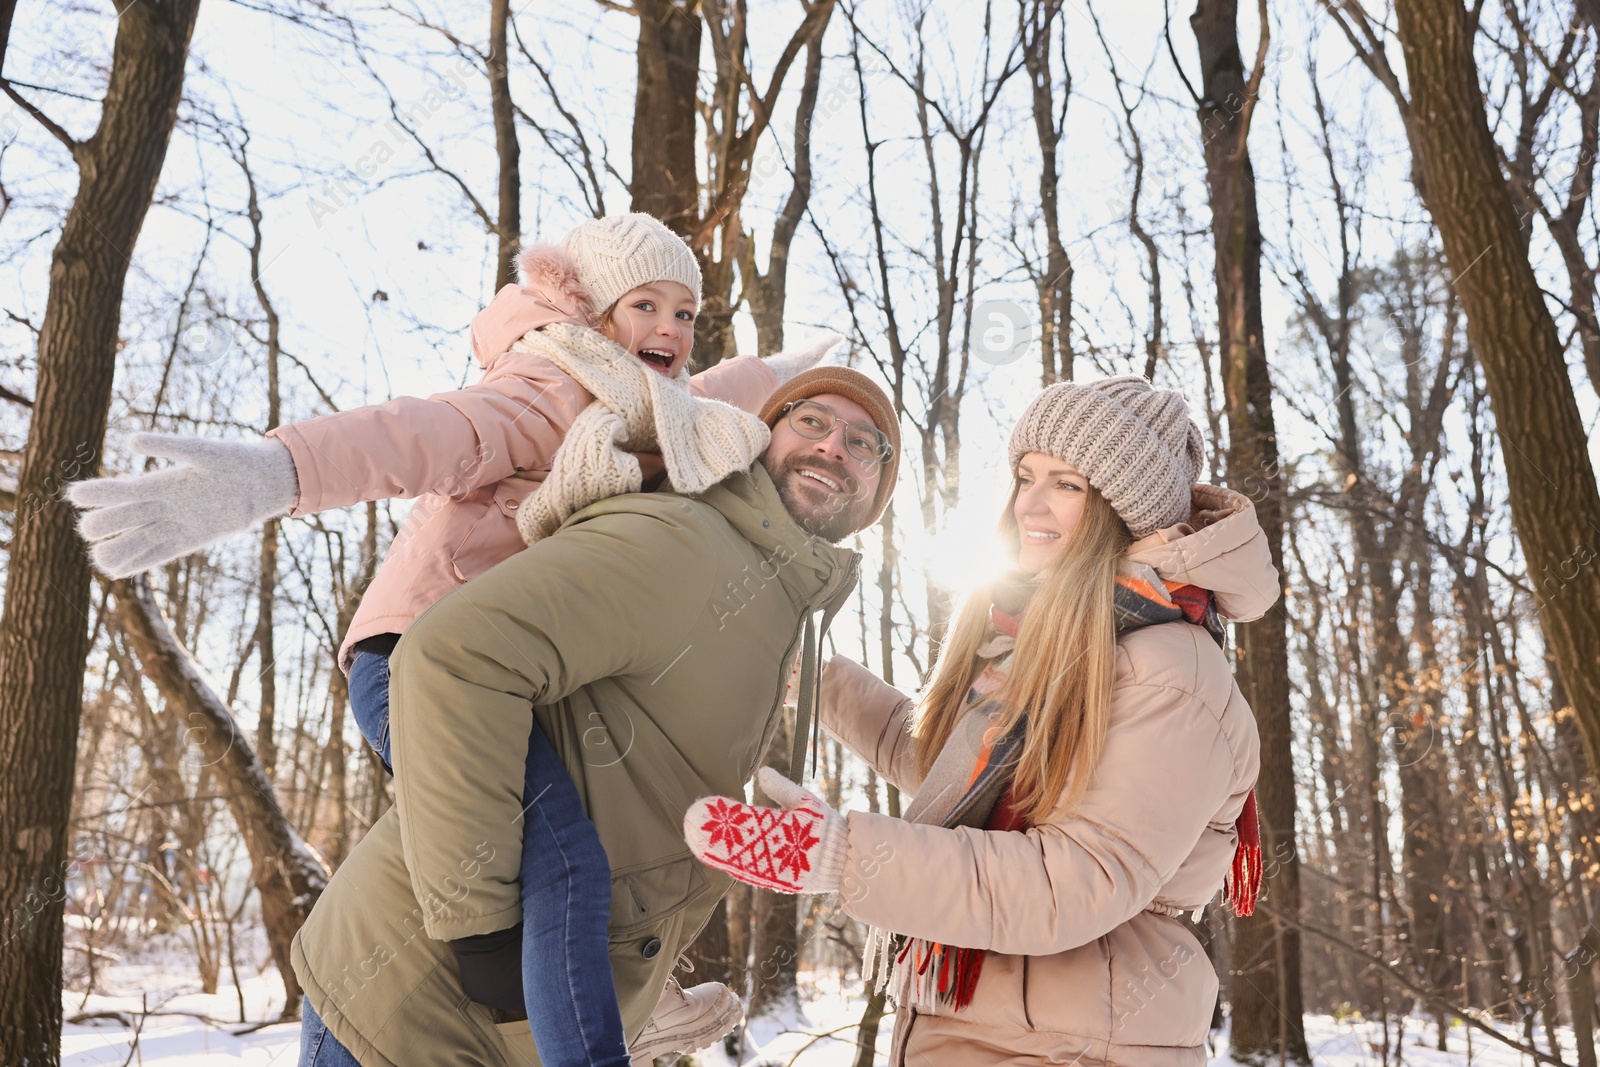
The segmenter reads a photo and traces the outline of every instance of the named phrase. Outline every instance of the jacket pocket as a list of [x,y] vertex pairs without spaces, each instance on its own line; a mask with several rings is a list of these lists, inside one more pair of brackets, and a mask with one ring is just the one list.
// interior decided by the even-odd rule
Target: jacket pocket
[[1179,920],[1144,911],[1106,937],[1113,1013],[1111,1039],[1114,1045],[1190,1047],[1204,1043],[1208,1032],[1217,990],[1216,974],[1200,943]]
[[504,1044],[506,1052],[506,1061],[509,1067],[536,1067],[540,1064],[529,1021],[520,1021],[494,1024]]
[[680,908],[669,915],[627,934],[612,931],[608,945],[612,976],[625,1031],[630,1040],[636,1040],[653,1012],[667,979],[676,965],[679,955],[693,939],[687,935],[689,916]]
[[[1104,937],[1077,948],[1051,955],[1027,957],[1021,1011],[1025,1015],[1028,1029],[1063,1033],[1103,1039],[1110,1035],[1115,1024],[1113,1013],[1115,994],[1112,988],[1112,971],[1108,939]],[[981,989],[986,973],[978,981]]]
[[532,495],[535,486],[513,477],[479,490],[453,505],[462,511],[462,524],[467,530],[450,550],[450,561],[455,577],[463,583],[479,576],[525,546],[517,529],[516,516],[525,499]]
[[683,909],[711,888],[702,866],[690,853],[668,861],[637,865],[613,871],[610,931],[613,941],[625,940],[650,930]]

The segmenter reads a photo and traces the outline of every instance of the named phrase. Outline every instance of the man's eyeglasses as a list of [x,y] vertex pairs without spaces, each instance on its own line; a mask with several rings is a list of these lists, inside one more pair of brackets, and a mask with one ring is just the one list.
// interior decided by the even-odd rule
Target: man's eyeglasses
[[832,409],[820,402],[809,400],[798,400],[786,405],[788,425],[799,435],[810,440],[821,440],[826,438],[838,423],[844,427],[844,441],[847,452],[861,463],[882,463],[889,459],[892,449],[889,438],[875,426],[852,423],[838,418]]

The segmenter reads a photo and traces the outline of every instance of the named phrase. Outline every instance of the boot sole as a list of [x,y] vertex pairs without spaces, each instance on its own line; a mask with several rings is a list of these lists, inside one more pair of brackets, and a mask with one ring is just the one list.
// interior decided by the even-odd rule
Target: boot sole
[[729,995],[721,1000],[723,1006],[709,1021],[692,1030],[664,1033],[630,1051],[635,1067],[649,1067],[656,1057],[671,1053],[688,1054],[703,1050],[731,1031],[743,1015],[742,1006],[737,997]]

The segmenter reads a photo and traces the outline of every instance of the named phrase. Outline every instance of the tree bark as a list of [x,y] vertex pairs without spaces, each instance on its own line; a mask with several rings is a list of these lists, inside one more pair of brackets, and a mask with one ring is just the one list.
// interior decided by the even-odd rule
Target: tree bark
[[515,124],[515,112],[509,86],[507,39],[507,28],[510,15],[510,0],[491,0],[489,47],[487,69],[491,98],[491,108],[499,166],[496,234],[498,241],[495,281],[496,291],[515,280],[514,258],[520,241],[520,151]]
[[1459,0],[1400,0],[1395,8],[1416,121],[1411,142],[1423,178],[1422,199],[1437,227],[1467,320],[1470,343],[1483,367],[1503,451],[1512,514],[1529,573],[1538,591],[1539,610],[1582,732],[1590,768],[1600,766],[1600,567],[1591,566],[1600,550],[1600,497],[1560,339],[1521,239],[1516,215],[1488,125],[1472,49],[1472,33]]
[[[263,525],[259,557],[257,622],[253,643],[256,648],[260,697],[257,736],[262,769],[269,782],[275,778],[278,754],[276,734],[276,681],[277,677],[275,621],[276,591],[281,520],[270,517]],[[256,298],[266,322],[265,359],[267,415],[263,433],[270,433],[281,425],[281,319],[261,277],[270,263],[264,262],[265,243],[258,187],[248,156],[249,137],[247,131],[232,152],[247,183],[247,217],[253,234],[250,247],[251,277]]]
[[16,7],[16,0],[0,0],[0,75],[3,75],[4,61]]
[[45,314],[39,335],[37,391],[15,496],[18,503],[0,632],[0,809],[0,976],[0,1063],[56,1064],[59,1056],[67,835],[88,642],[89,568],[71,508],[58,498],[64,481],[94,473],[101,450],[115,369],[121,303],[130,257],[159,179],[175,119],[199,0],[120,2],[110,77],[97,129],[86,142],[68,139],[80,182],[53,253]]
[[[1046,259],[1044,275],[1036,282],[1040,310],[1042,386],[1073,378],[1073,356],[1071,341],[1073,267],[1061,238],[1058,201],[1059,179],[1058,147],[1063,135],[1062,122],[1057,120],[1051,49],[1054,39],[1054,23],[1062,8],[1062,0],[1032,0],[1020,10],[1022,53],[1031,88],[1031,111],[1042,161],[1039,182],[1040,210],[1046,230]],[[1070,93],[1070,71],[1065,72]]]
[[[1201,60],[1203,93],[1199,114],[1212,214],[1220,353],[1229,430],[1228,472],[1230,483],[1253,496],[1275,567],[1283,574],[1284,489],[1277,445],[1261,309],[1261,232],[1247,137],[1265,49],[1268,21],[1263,0],[1261,52],[1248,84],[1237,39],[1237,0],[1200,0],[1191,21]],[[1286,622],[1281,601],[1263,619],[1237,627],[1237,680],[1256,717],[1261,739],[1261,773],[1256,787],[1267,872],[1263,893],[1279,911],[1297,917],[1300,905]],[[1304,1036],[1299,935],[1294,926],[1263,916],[1234,923],[1231,953],[1232,1054],[1246,1061],[1280,1057],[1309,1065],[1310,1059]]]
[[[719,913],[726,933],[728,983],[742,998],[748,997],[750,989],[749,966],[752,903],[754,887],[739,882],[732,887],[720,906],[723,910]],[[713,919],[720,917],[714,913]]]
[[[752,990],[747,1009],[750,1019],[798,1009],[797,971],[800,946],[798,934],[799,921],[798,896],[757,889],[753,895],[755,919],[750,971]],[[804,776],[805,767],[791,769],[788,763],[793,730],[789,717],[785,714],[762,762],[787,777],[799,779]],[[760,806],[779,806],[756,786],[753,801]]]
[[[349,696],[348,679],[335,663],[331,673],[330,686],[332,703],[329,744],[330,764],[330,789],[335,807],[333,825],[327,858],[330,866],[336,870],[342,863],[350,848],[349,817],[350,806],[347,779],[348,753],[344,744],[345,718]],[[377,561],[378,514],[376,500],[366,503],[366,527],[361,546],[361,557],[355,581],[348,587],[344,601],[340,604],[335,629],[335,653],[344,640],[366,590],[375,576]]]
[[699,217],[699,189],[696,167],[696,117],[702,25],[698,0],[680,3],[669,0],[634,0],[640,27],[636,53],[636,98],[632,132],[632,176],[630,186],[632,210],[652,214],[684,237],[690,237]]
[[156,685],[170,714],[181,716],[190,742],[198,746],[226,794],[226,799],[250,857],[270,949],[284,983],[287,998],[282,1018],[298,1018],[301,991],[290,962],[290,943],[326,886],[329,873],[324,863],[290,825],[259,762],[231,712],[189,652],[177,641],[144,575],[110,584],[116,608],[114,624],[128,637],[148,678]]
[[[767,128],[787,73],[800,52],[823,29],[836,0],[822,0],[802,5],[804,17],[779,54],[765,90],[757,88],[748,66],[746,0],[692,0],[680,4],[659,0],[634,0],[641,24],[637,56],[638,81],[633,129],[634,165],[633,210],[650,212],[683,235],[700,262],[703,284],[691,370],[700,370],[735,354],[732,318],[738,304],[733,295],[735,268],[743,260],[744,234],[740,214],[756,146]],[[703,101],[696,96],[701,31],[710,31],[716,78],[709,96]],[[703,191],[697,174],[694,148],[697,113],[704,116],[706,176]]]
[[749,296],[750,312],[757,330],[757,352],[764,357],[781,351],[784,344],[784,318],[786,307],[788,258],[794,235],[808,207],[812,185],[811,128],[819,92],[822,57],[821,41],[826,23],[808,42],[806,67],[796,112],[794,146],[793,182],[790,193],[774,223],[766,273],[761,273],[755,265],[754,242],[748,234],[745,240],[746,256],[742,271]]

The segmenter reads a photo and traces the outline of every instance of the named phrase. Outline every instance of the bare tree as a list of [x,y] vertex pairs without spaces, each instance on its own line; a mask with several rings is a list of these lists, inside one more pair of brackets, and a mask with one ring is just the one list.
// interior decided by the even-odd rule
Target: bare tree
[[[998,49],[993,33],[992,9],[985,7],[976,92],[969,98],[942,99],[937,92],[927,26],[936,9],[922,4],[906,13],[911,58],[904,64],[863,28],[851,10],[852,56],[861,101],[860,116],[866,163],[872,270],[876,273],[885,354],[871,353],[891,386],[892,399],[917,430],[921,481],[921,516],[926,533],[937,534],[945,515],[959,503],[961,490],[960,419],[972,365],[971,329],[981,238],[980,167],[991,118],[1007,83],[1023,66],[1018,38]],[[916,139],[924,168],[927,238],[904,252],[932,269],[933,300],[925,321],[911,326],[903,306],[895,301],[890,257],[897,253],[881,199],[876,155],[884,142],[873,137],[867,111],[866,52],[871,54],[892,79],[909,92],[916,116]],[[930,580],[927,584],[928,664],[944,635],[952,605],[949,591]],[[871,352],[860,306],[853,294],[858,287],[837,253],[830,253],[859,342]],[[921,418],[907,407],[908,383],[921,387]],[[955,150],[954,179],[940,164],[943,148]],[[892,509],[884,521],[886,540],[892,531]],[[914,335],[926,339],[915,345],[907,339]]]
[[298,1018],[301,992],[290,961],[290,944],[325,887],[329,873],[321,858],[309,848],[284,815],[271,784],[228,707],[208,681],[191,654],[177,640],[153,596],[146,576],[112,582],[111,589],[117,608],[115,622],[136,650],[144,671],[160,691],[170,714],[180,714],[188,739],[199,747],[226,790],[226,798],[249,854],[271,951],[287,991],[281,1018]]
[[1126,156],[1132,179],[1128,195],[1129,199],[1127,226],[1144,253],[1147,286],[1148,316],[1145,334],[1145,358],[1143,370],[1145,377],[1154,380],[1159,360],[1164,357],[1166,332],[1160,248],[1143,215],[1143,201],[1147,170],[1143,138],[1135,121],[1135,114],[1146,95],[1146,89],[1141,84],[1135,97],[1130,101],[1130,88],[1118,68],[1113,47],[1106,38],[1098,14],[1090,7],[1089,12],[1108,64],[1122,117],[1116,136]]
[[822,38],[827,26],[825,21],[808,42],[805,72],[796,108],[791,190],[774,222],[769,248],[767,269],[762,273],[755,261],[755,243],[753,235],[746,233],[744,240],[744,260],[741,271],[752,318],[757,328],[758,354],[765,356],[780,351],[784,344],[784,318],[787,305],[788,269],[790,251],[795,234],[808,209],[813,185],[811,131],[820,88],[822,65]]
[[[1466,316],[1469,340],[1484,368],[1498,432],[1505,445],[1510,501],[1520,543],[1539,592],[1540,609],[1582,732],[1590,767],[1600,765],[1600,569],[1572,564],[1593,558],[1600,543],[1600,495],[1587,454],[1587,436],[1566,369],[1562,345],[1522,239],[1516,211],[1487,122],[1473,49],[1474,25],[1464,10],[1449,0],[1405,0],[1397,5],[1397,34],[1407,59],[1407,87],[1389,66],[1381,36],[1358,2],[1328,10],[1364,62],[1390,93],[1406,121],[1419,193],[1438,229]],[[1430,119],[1425,123],[1414,120],[1419,111]]]
[[93,473],[100,455],[111,394],[123,291],[133,248],[150,205],[175,121],[198,0],[174,0],[160,4],[119,2],[110,76],[95,132],[79,141],[5,81],[0,86],[64,146],[79,170],[78,190],[53,252],[48,301],[38,340],[38,385],[15,497],[18,502],[0,631],[0,747],[0,839],[9,843],[0,862],[0,915],[29,917],[0,943],[0,1061],[51,1064],[59,1062],[61,957],[68,820],[87,651],[88,566],[70,508],[58,499],[63,481]]
[[700,0],[634,0],[633,7],[639,23],[636,57],[636,83],[632,130],[632,177],[630,183],[633,210],[653,215],[681,234],[689,236],[699,227],[699,188],[696,167],[698,85],[703,28]]
[[[781,49],[765,88],[757,85],[752,71],[747,0],[694,0],[686,5],[663,0],[635,0],[634,9],[639,18],[636,107],[633,119],[634,172],[631,189],[634,210],[652,213],[683,235],[699,259],[703,275],[702,307],[691,366],[699,370],[733,354],[734,273],[745,257],[741,211],[755,151],[770,122],[785,79],[801,49],[824,30],[837,0],[800,0],[802,19]],[[707,99],[697,96],[701,32],[709,34],[714,58],[714,81]],[[696,115],[703,110],[705,182],[703,189],[696,175]]]
[[[1264,73],[1270,26],[1266,0],[1259,0],[1260,37],[1255,62],[1247,80],[1238,40],[1238,0],[1200,0],[1190,21],[1200,53],[1202,94],[1197,107],[1206,166],[1214,248],[1218,339],[1229,431],[1228,472],[1230,483],[1251,493],[1276,566],[1282,574],[1285,500],[1261,307],[1261,232],[1248,136]],[[1299,879],[1286,623],[1281,599],[1262,620],[1238,626],[1237,674],[1240,688],[1255,714],[1261,736],[1261,771],[1257,785],[1263,854],[1271,859],[1264,891],[1284,914],[1299,914]],[[1261,918],[1236,923],[1231,947],[1232,1046],[1238,1055],[1257,1059],[1272,1055],[1310,1063],[1304,1035],[1298,931],[1291,926]]]
[[491,109],[499,164],[497,189],[498,201],[494,228],[498,242],[494,285],[496,290],[515,281],[513,260],[521,238],[521,187],[520,150],[516,129],[516,114],[510,90],[507,28],[510,21],[510,0],[490,0],[489,49],[485,59],[490,86]]
[[1046,250],[1042,272],[1030,269],[1039,296],[1042,386],[1073,378],[1072,321],[1072,294],[1073,266],[1062,240],[1059,213],[1059,152],[1072,85],[1071,71],[1066,62],[1066,39],[1064,23],[1060,32],[1062,80],[1059,109],[1056,103],[1057,90],[1052,51],[1063,0],[1019,0],[1019,36],[1021,51],[1031,90],[1031,113],[1041,156],[1039,184],[1039,210],[1045,227]]

